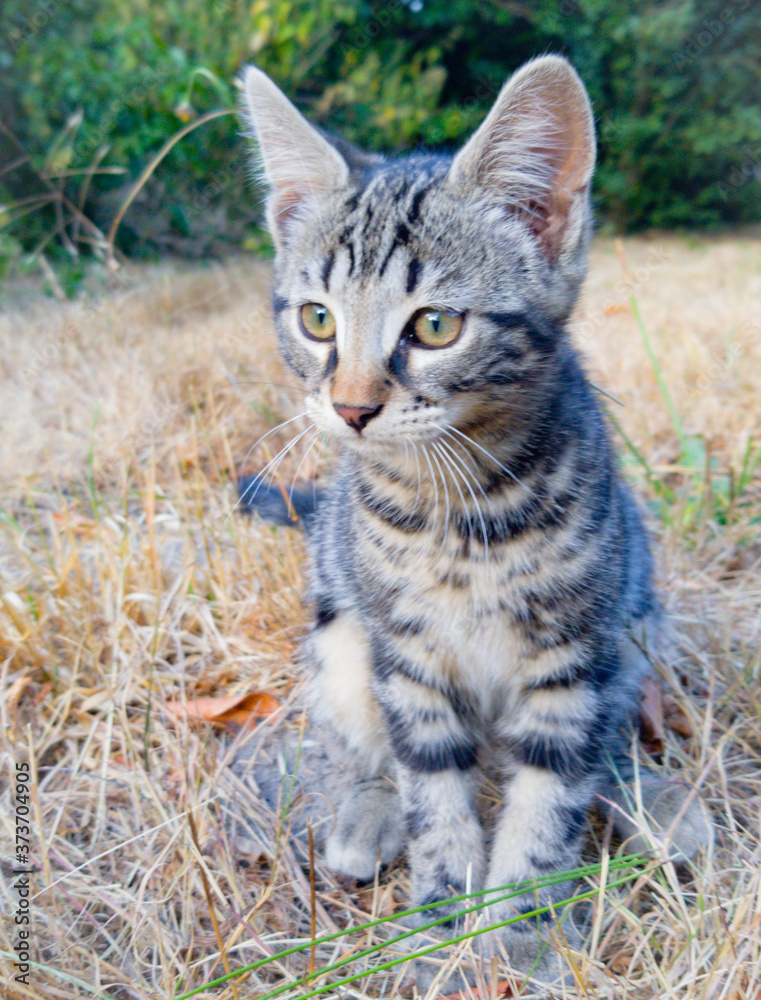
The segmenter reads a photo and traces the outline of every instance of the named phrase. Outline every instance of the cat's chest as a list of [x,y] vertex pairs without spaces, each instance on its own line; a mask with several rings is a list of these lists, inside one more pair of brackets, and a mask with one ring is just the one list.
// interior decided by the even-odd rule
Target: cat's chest
[[410,620],[421,630],[417,636],[410,636],[410,648],[422,646],[423,660],[460,690],[467,691],[486,709],[493,700],[501,702],[512,697],[521,684],[531,652],[525,625],[526,592],[535,571],[535,555],[519,545],[505,551],[492,553],[479,559],[454,559],[448,562],[436,557],[419,559],[413,570],[405,573],[396,603],[389,608],[389,622]]
[[[486,531],[474,512],[469,521],[453,512],[448,521],[440,519],[422,528],[410,518],[390,521],[391,511],[408,510],[409,500],[400,493],[392,498],[396,504],[368,512],[357,510],[352,555],[362,619],[374,621],[374,629],[385,636],[393,636],[402,656],[413,661],[434,685],[442,679],[471,695],[487,711],[490,700],[510,699],[538,667],[532,632],[540,627],[546,631],[559,612],[541,606],[540,594],[553,595],[558,581],[570,573],[560,556],[564,532],[551,533],[531,524],[486,545],[481,541]],[[510,512],[510,496],[500,505],[493,501],[492,514]],[[481,515],[488,524],[489,510]]]
[[431,636],[442,672],[457,689],[468,693],[472,702],[479,705],[481,716],[491,715],[493,707],[503,708],[506,701],[513,700],[519,687],[525,659],[525,650],[520,634],[503,610],[494,609],[472,612],[466,607],[450,618],[445,614],[434,617],[435,624]]

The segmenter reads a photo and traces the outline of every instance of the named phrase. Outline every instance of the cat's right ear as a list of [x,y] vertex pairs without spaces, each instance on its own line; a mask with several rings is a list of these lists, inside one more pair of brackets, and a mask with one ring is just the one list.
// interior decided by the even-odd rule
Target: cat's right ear
[[342,156],[300,113],[274,83],[261,71],[254,67],[248,67],[244,75],[244,116],[250,125],[257,144],[264,175],[268,185],[267,217],[270,230],[276,243],[286,242],[291,220],[303,201],[346,185],[349,177],[349,169]]
[[455,158],[448,179],[449,184],[462,191],[478,190],[508,211],[522,216],[535,233],[548,256],[554,261],[572,258],[586,238],[589,218],[588,195],[595,159],[595,140],[592,110],[585,88],[575,71],[564,58],[550,55],[538,58],[526,64],[506,83],[482,125]]

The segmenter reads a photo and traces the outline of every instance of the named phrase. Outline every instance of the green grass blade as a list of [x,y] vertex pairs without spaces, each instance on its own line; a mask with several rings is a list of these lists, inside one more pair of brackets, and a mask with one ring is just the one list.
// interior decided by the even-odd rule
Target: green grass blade
[[[527,882],[464,894],[421,907],[413,908],[391,916],[381,918],[298,944],[246,966],[231,974],[223,976],[179,996],[175,1000],[186,1000],[204,991],[315,946],[367,931],[383,924],[398,922],[422,912],[469,900],[477,900],[474,905],[452,914],[448,913],[437,919],[426,923],[339,961],[307,977],[309,979],[326,974],[362,957],[366,957],[416,935],[433,929],[447,922],[482,910],[485,906],[515,898],[530,891],[599,874],[603,867],[601,863],[595,863]],[[633,867],[642,864],[645,856],[637,854],[609,861],[608,870],[631,869],[623,879],[610,885],[622,884],[643,873],[643,869]],[[420,952],[421,955],[485,932],[490,928],[440,942]],[[296,982],[280,985],[274,992],[261,996],[260,1000],[267,1000],[295,986]],[[493,926],[502,926],[550,910],[546,907]],[[581,894],[560,902],[555,906],[564,906],[581,899],[589,898],[589,894]],[[359,978],[377,970],[364,970],[352,978]],[[392,965],[415,956],[411,953]],[[589,890],[593,896],[598,890]],[[485,900],[488,895],[496,898]]]
[[636,297],[630,293],[630,303],[633,315],[641,336],[647,354],[657,381],[658,386],[667,408],[672,425],[682,445],[683,452],[687,452],[687,437],[678,413],[674,405],[646,327],[641,315]]
[[[514,924],[533,916],[539,916],[559,907],[590,899],[598,894],[599,889],[592,889],[572,896],[553,905],[545,907],[502,921],[495,923],[431,945],[357,973],[339,980],[324,984],[309,992],[299,994],[292,1000],[307,1000],[328,990],[333,990],[367,976],[382,972],[409,961],[474,938],[506,926]],[[354,955],[307,977],[309,979],[324,975],[340,965],[361,957],[363,953],[355,953]],[[263,995],[259,1000],[270,1000],[296,985],[291,983]],[[627,877],[609,882],[608,887],[615,887],[625,884],[641,872],[631,874]],[[384,948],[396,941],[386,942]],[[405,937],[420,932],[415,931]]]

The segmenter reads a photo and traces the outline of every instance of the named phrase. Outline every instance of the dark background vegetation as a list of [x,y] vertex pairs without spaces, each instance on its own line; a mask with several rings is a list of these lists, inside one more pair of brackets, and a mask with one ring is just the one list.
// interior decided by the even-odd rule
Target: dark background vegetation
[[[761,216],[761,12],[759,0],[552,0],[535,5],[526,0],[316,0],[2,0],[0,24],[0,273],[18,267],[35,252],[76,271],[83,252],[103,250],[103,237],[134,182],[171,136],[209,110],[236,107],[235,74],[252,61],[271,75],[312,120],[360,144],[383,151],[456,146],[478,125],[506,77],[526,59],[549,51],[571,58],[589,89],[598,123],[600,161],[595,190],[599,219],[620,231],[672,227],[697,228],[758,221]],[[231,113],[199,126],[181,139],[156,168],[126,213],[115,240],[120,254],[156,256],[167,252],[197,258],[262,245],[256,195],[251,186],[240,121]]]

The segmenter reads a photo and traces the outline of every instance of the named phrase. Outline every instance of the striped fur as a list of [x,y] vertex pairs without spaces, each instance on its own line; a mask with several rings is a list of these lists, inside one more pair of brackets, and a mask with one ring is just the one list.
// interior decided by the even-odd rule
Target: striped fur
[[[343,803],[325,850],[332,868],[364,880],[406,844],[411,864],[413,903],[421,906],[479,886],[491,887],[548,875],[577,863],[587,808],[617,773],[631,774],[630,737],[646,662],[630,635],[658,628],[648,545],[634,502],[617,471],[603,415],[564,328],[583,276],[589,228],[588,190],[595,156],[592,117],[582,84],[564,59],[546,57],[529,64],[507,83],[484,125],[454,159],[421,153],[397,161],[365,156],[314,131],[266,77],[252,68],[246,78],[248,112],[270,188],[268,215],[277,246],[274,306],[282,355],[304,384],[308,414],[339,454],[338,472],[314,516],[311,587],[316,622],[305,644],[315,721],[336,731],[356,770],[356,786]],[[499,762],[504,804],[487,849],[474,804],[486,750]],[[427,307],[464,315],[462,333],[447,347],[428,348],[411,334],[410,318]],[[530,921],[502,934],[514,965],[530,966],[539,952],[542,929]],[[308,338],[299,327],[299,307],[318,302],[335,316],[335,337],[324,342]],[[391,775],[399,794],[377,797],[373,782]],[[569,886],[539,892],[540,903],[564,898]],[[537,906],[534,892],[512,906],[526,913]],[[557,960],[543,957],[537,971],[550,979]],[[514,911],[506,902],[490,915],[502,921]]]

